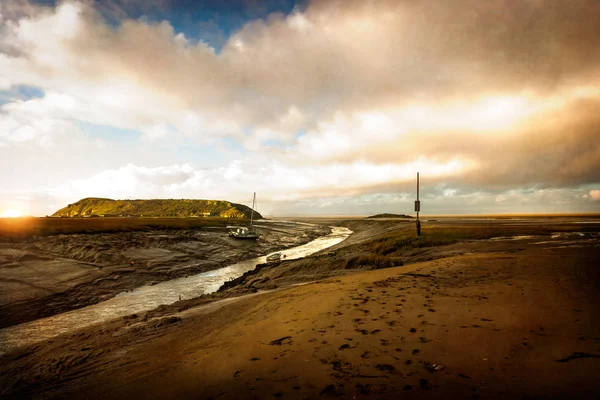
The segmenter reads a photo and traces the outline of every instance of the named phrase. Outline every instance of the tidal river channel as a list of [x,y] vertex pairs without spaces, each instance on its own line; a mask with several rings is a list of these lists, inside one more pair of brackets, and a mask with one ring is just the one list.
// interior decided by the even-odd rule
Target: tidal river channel
[[[121,293],[111,299],[90,306],[13,326],[0,330],[0,355],[19,347],[50,339],[59,335],[80,329],[95,324],[135,313],[139,313],[153,309],[161,305],[171,304],[181,299],[187,299],[214,292],[226,281],[240,276],[244,273],[255,268],[257,264],[266,262],[266,255],[247,260],[222,268],[183,278],[163,282],[150,286],[145,286],[126,292]],[[298,259],[334,245],[344,240],[353,232],[343,227],[333,227],[330,234],[323,236],[303,245],[286,249],[281,252],[286,255],[286,259]]]

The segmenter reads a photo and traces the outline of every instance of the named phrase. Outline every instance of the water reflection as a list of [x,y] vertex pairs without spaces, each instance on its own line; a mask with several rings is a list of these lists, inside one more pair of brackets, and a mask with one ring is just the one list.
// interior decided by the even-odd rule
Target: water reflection
[[[160,305],[174,303],[181,298],[185,299],[199,296],[205,293],[215,292],[226,281],[235,278],[252,269],[258,264],[266,262],[266,256],[243,261],[227,267],[188,277],[162,282],[152,286],[146,286],[122,293],[106,301],[83,308],[10,327],[0,330],[0,355],[18,347],[49,339],[56,336],[94,324],[134,313],[138,313],[156,308]],[[349,229],[335,226],[330,234],[316,239],[306,244],[283,251],[287,259],[295,259],[303,257],[332,246],[344,240],[352,233]]]

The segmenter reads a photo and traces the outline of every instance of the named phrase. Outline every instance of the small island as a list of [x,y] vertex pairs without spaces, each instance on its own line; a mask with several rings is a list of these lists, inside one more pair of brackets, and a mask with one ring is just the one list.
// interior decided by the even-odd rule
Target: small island
[[[51,217],[76,218],[129,217],[164,218],[215,217],[225,218],[246,219],[251,218],[252,209],[244,205],[222,200],[188,199],[165,199],[135,200],[116,200],[105,198],[84,198],[55,212]],[[264,217],[254,210],[254,219],[260,219]]]
[[381,213],[383,214],[377,214],[366,218],[409,218],[411,219],[415,217],[409,215],[403,214]]

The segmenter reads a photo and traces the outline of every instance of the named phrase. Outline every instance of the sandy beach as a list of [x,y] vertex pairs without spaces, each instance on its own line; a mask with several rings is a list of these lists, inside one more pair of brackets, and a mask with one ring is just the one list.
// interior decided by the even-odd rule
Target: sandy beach
[[[289,270],[302,266],[318,274],[318,265],[334,265],[366,249],[375,232],[372,224],[366,224],[361,231],[352,221],[357,232],[348,241],[309,258],[271,268],[243,280],[233,292],[249,285],[260,289],[242,297],[225,296],[212,303],[196,306],[177,304],[158,313],[134,315],[71,333],[0,357],[0,394],[5,398],[204,398],[209,399],[324,398],[596,398],[600,388],[596,375],[600,364],[600,269],[600,243],[590,227],[586,233],[565,233],[541,238],[536,235],[489,240],[469,240],[432,248],[393,253],[387,257],[403,259],[405,265],[368,271],[348,270],[312,282],[292,279]],[[268,277],[277,283],[272,290],[260,287],[255,281]],[[403,229],[382,225],[380,236]]]

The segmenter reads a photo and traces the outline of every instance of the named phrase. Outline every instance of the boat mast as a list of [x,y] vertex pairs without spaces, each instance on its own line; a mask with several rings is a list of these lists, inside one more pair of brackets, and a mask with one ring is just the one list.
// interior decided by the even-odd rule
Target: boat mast
[[252,210],[251,215],[250,228],[252,228],[253,218],[255,203],[255,198],[256,194],[254,191],[253,199]]

